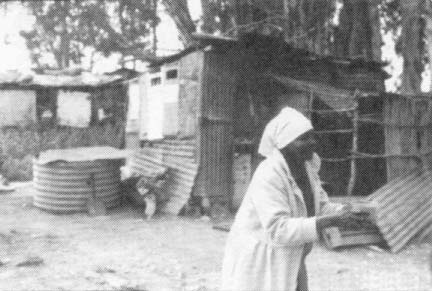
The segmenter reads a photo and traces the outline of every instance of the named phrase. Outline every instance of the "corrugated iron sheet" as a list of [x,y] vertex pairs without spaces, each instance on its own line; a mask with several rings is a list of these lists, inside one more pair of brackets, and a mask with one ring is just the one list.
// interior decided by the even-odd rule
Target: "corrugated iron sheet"
[[120,183],[120,163],[117,161],[99,161],[77,162],[60,162],[40,163],[35,159],[33,168],[34,174],[34,185],[36,192],[34,198],[34,205],[39,208],[52,212],[59,213],[65,213],[87,211],[87,202],[93,191],[90,180],[93,175],[94,178],[96,197],[101,198],[105,204],[107,208],[116,206],[121,202]]
[[303,81],[297,80],[286,76],[272,75],[271,76],[273,79],[284,85],[295,89],[301,91],[312,93],[316,95],[325,103],[329,106],[334,109],[342,109],[353,108],[356,104],[353,93],[352,91],[341,89],[335,88],[327,85],[309,81]]
[[153,147],[161,150],[163,155],[181,157],[191,159],[195,159],[196,157],[196,147],[195,140],[192,141],[188,140],[166,140],[166,141],[154,143]]
[[202,120],[200,130],[200,158],[202,171],[199,184],[200,188],[196,190],[196,195],[208,197],[212,201],[226,202],[230,200],[232,193],[232,170],[233,148],[234,137],[233,134],[233,104],[236,91],[236,80],[237,76],[234,71],[234,60],[212,52],[206,52],[205,57],[202,86],[201,114]]
[[[181,210],[190,198],[193,187],[194,187],[199,165],[195,161],[194,156],[190,152],[184,158],[179,152],[183,154],[188,151],[180,150],[182,145],[187,143],[175,142],[162,142],[152,147],[148,146],[136,151],[131,160],[131,168],[134,173],[141,174],[150,170],[156,171],[168,167],[168,178],[161,192],[166,196],[162,197],[163,203],[161,207],[161,212],[178,215]],[[175,144],[179,145],[178,149]],[[190,147],[191,150],[195,148]]]
[[426,230],[432,223],[432,172],[428,171],[416,171],[407,176],[397,178],[391,181],[368,197],[368,200],[378,203],[377,216],[377,224],[383,236],[393,252],[397,252],[404,248],[412,239]]
[[24,74],[17,72],[9,72],[5,73],[0,73],[0,85],[5,84],[12,84],[24,86],[29,86],[33,85],[47,87],[95,87],[107,85],[125,79],[120,75],[103,75],[97,74],[83,73],[79,75],[74,76],[70,75],[54,75],[32,74]]

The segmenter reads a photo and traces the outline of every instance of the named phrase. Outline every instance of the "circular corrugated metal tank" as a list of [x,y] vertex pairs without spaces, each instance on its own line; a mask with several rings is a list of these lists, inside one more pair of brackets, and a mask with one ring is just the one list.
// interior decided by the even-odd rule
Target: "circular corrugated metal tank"
[[[87,211],[87,202],[94,190],[97,198],[102,200],[107,208],[111,208],[119,205],[121,200],[120,183],[120,162],[113,160],[105,160],[70,162],[58,161],[43,164],[34,159],[33,168],[34,186],[36,191],[34,197],[34,206],[49,211],[59,213],[66,213]],[[91,178],[94,177],[94,186]]]

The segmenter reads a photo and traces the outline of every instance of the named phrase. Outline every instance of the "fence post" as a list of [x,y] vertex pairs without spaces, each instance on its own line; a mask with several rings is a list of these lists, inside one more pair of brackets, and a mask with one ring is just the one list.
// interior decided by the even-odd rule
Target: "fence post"
[[352,144],[351,158],[350,177],[347,190],[347,196],[352,196],[356,180],[357,171],[356,166],[356,158],[352,156],[353,154],[358,152],[358,146],[359,112],[359,108],[358,104],[359,102],[357,98],[357,90],[354,94],[354,99],[356,103],[355,108],[353,112],[353,117],[352,121],[353,123]]

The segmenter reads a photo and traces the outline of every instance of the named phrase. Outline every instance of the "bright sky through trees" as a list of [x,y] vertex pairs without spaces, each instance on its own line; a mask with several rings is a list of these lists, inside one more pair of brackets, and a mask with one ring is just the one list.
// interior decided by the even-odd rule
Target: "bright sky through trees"
[[[6,9],[0,9],[0,71],[11,70],[29,71],[31,68],[31,63],[30,54],[26,46],[25,41],[18,33],[22,30],[30,30],[35,21],[33,16],[29,14],[25,8],[18,2],[9,2]],[[175,25],[171,18],[163,10],[163,5],[159,5],[159,15],[161,21],[157,28],[158,46],[160,55],[172,54],[182,48],[182,44],[179,40]],[[393,91],[400,82],[399,76],[402,70],[402,59],[394,52],[394,43],[390,35],[384,35],[383,60],[390,61],[389,71],[392,76],[387,82],[387,89]],[[102,56],[98,56],[94,65],[93,70],[97,72],[111,71],[117,68],[119,56],[118,54],[113,54],[109,59]],[[198,20],[202,14],[200,0],[189,0],[190,12],[193,20]],[[430,76],[423,76],[423,81],[422,88],[428,91],[430,79]],[[429,70],[425,70],[425,74],[428,74]],[[88,64],[91,59],[87,59]],[[86,61],[84,59],[84,66]]]

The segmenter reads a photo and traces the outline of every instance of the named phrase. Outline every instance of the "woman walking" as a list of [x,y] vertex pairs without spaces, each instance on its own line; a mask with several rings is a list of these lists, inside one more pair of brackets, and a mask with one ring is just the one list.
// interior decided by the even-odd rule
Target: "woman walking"
[[237,291],[307,291],[308,287],[305,260],[312,247],[312,243],[319,239],[319,234],[325,227],[344,225],[357,222],[362,219],[349,212],[349,207],[329,202],[327,194],[322,188],[318,174],[320,161],[315,149],[316,142],[312,130],[312,124],[304,115],[292,108],[286,107],[266,126],[258,152],[266,158],[259,166],[255,172],[243,201],[239,209],[227,240],[222,272],[222,291],[232,290]]

